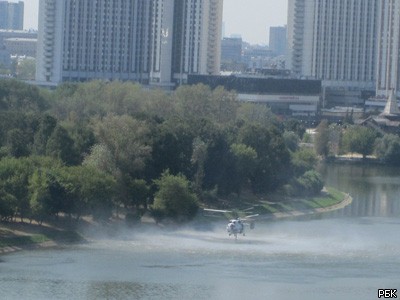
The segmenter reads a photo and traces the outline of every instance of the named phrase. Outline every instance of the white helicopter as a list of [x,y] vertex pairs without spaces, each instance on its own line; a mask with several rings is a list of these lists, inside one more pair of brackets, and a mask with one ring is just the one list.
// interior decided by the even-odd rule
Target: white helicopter
[[[238,236],[238,235],[243,234],[241,235],[245,236],[245,230],[246,226],[250,226],[250,230],[255,228],[255,221],[250,219],[258,216],[258,214],[254,214],[256,215],[251,215],[244,217],[246,218],[241,218],[231,219],[227,225],[226,230],[229,236],[234,236],[236,241]],[[203,209],[206,211],[214,213],[228,213],[232,211],[221,210],[207,209]]]
[[241,235],[245,236],[245,226],[249,226],[251,230],[255,228],[255,223],[252,219],[250,222],[247,222],[249,218],[254,217],[259,215],[251,215],[253,216],[248,216],[244,219],[239,218],[230,220],[226,228],[227,231],[230,237],[232,235],[237,239],[238,234],[243,234]]

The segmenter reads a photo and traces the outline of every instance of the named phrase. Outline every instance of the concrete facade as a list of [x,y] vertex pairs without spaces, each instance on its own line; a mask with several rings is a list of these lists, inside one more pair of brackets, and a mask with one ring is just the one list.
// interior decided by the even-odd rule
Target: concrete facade
[[37,39],[19,38],[9,38],[4,40],[4,43],[5,47],[11,55],[24,56],[26,56],[36,58]]
[[348,86],[364,88],[373,88],[375,84],[377,48],[377,26],[379,17],[377,0],[339,0],[335,1],[325,0],[320,1],[312,0],[289,0],[288,25],[288,68],[292,70],[292,74],[297,77],[313,78],[325,81],[327,86]]
[[378,64],[377,70],[376,93],[378,97],[384,96],[389,97],[391,90],[397,91],[397,96],[400,96],[398,91],[400,87],[399,65],[400,45],[400,2],[393,0],[384,0],[379,3],[380,18],[378,31],[380,34],[378,41],[378,56],[377,60]]
[[[366,91],[375,91],[376,98],[380,101],[389,97],[390,92],[394,90],[397,97],[400,97],[400,0],[338,0],[334,1],[326,0],[289,0],[288,13],[288,47],[289,53],[287,62],[293,76],[298,77],[318,79],[322,80],[323,87],[331,90],[336,89],[335,93],[339,94],[343,90],[341,97],[346,98],[349,91],[361,94]],[[347,98],[344,102],[352,103],[351,99]],[[360,100],[353,103],[358,106]]]
[[287,39],[287,28],[284,26],[279,26],[277,27],[270,27],[269,32],[269,49],[272,51],[273,55],[277,56],[286,55]]
[[188,74],[219,74],[222,21],[222,10],[223,0],[85,0],[39,0],[39,33],[37,55],[37,68],[36,81],[43,83],[58,83],[64,81],[83,81],[92,79],[131,80],[158,86],[169,87],[186,82]]
[[0,29],[11,30],[23,30],[24,18],[24,2],[20,1],[16,3],[17,2],[0,1]]

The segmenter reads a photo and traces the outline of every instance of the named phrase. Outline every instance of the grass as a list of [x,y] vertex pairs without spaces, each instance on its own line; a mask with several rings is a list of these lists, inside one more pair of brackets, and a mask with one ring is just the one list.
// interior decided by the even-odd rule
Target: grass
[[78,242],[83,240],[79,234],[72,230],[67,230],[49,226],[41,226],[34,224],[16,222],[12,223],[0,223],[0,248],[11,247],[22,247],[40,244],[51,241],[56,243],[60,242],[67,243]]
[[333,188],[329,187],[328,189],[327,187],[327,193],[323,196],[313,197],[315,198],[310,199],[310,200],[315,208],[324,208],[328,207],[333,206],[344,200],[345,194]]
[[40,234],[35,234],[37,235],[25,236],[16,236],[0,237],[0,248],[7,247],[17,247],[30,245],[43,243],[49,241],[50,241],[50,239],[44,235]]
[[[315,197],[305,198],[284,198],[278,195],[275,195],[259,197],[249,193],[248,194],[244,193],[239,196],[233,196],[233,198],[229,199],[230,208],[223,208],[234,211],[228,217],[235,217],[239,216],[242,217],[254,214],[264,215],[276,213],[285,213],[293,211],[300,211],[311,210],[321,208],[326,208],[331,207],[343,201],[346,195],[340,191],[330,187],[329,187],[319,195]],[[236,209],[232,209],[233,206]]]

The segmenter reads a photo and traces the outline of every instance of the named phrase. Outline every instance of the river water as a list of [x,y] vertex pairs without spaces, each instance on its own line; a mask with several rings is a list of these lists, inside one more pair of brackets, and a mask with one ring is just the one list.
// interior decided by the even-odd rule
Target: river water
[[132,231],[124,230],[112,237],[101,235],[90,243],[63,248],[14,253],[0,258],[0,299],[7,299],[322,299],[378,299],[378,288],[400,289],[400,225],[399,212],[400,172],[395,169],[341,165],[320,167],[327,183],[351,194],[354,200],[352,205],[338,212],[319,216],[309,220],[289,221],[276,221],[259,224],[236,242],[225,234],[225,223],[216,223],[213,230],[199,231],[189,227],[173,231],[153,230]]

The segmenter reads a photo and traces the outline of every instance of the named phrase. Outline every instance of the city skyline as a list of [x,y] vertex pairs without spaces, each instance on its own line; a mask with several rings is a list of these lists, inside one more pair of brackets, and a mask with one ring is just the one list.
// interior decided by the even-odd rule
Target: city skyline
[[[225,26],[225,35],[229,36],[233,34],[240,34],[244,41],[254,44],[268,44],[269,34],[269,27],[274,26],[284,26],[287,22],[287,0],[282,1],[270,0],[252,0],[248,1],[242,0],[224,0],[224,10],[223,19]],[[37,29],[38,25],[37,14],[38,16],[38,0],[24,0],[25,6],[24,29]],[[11,2],[16,2],[14,1],[8,0]]]

